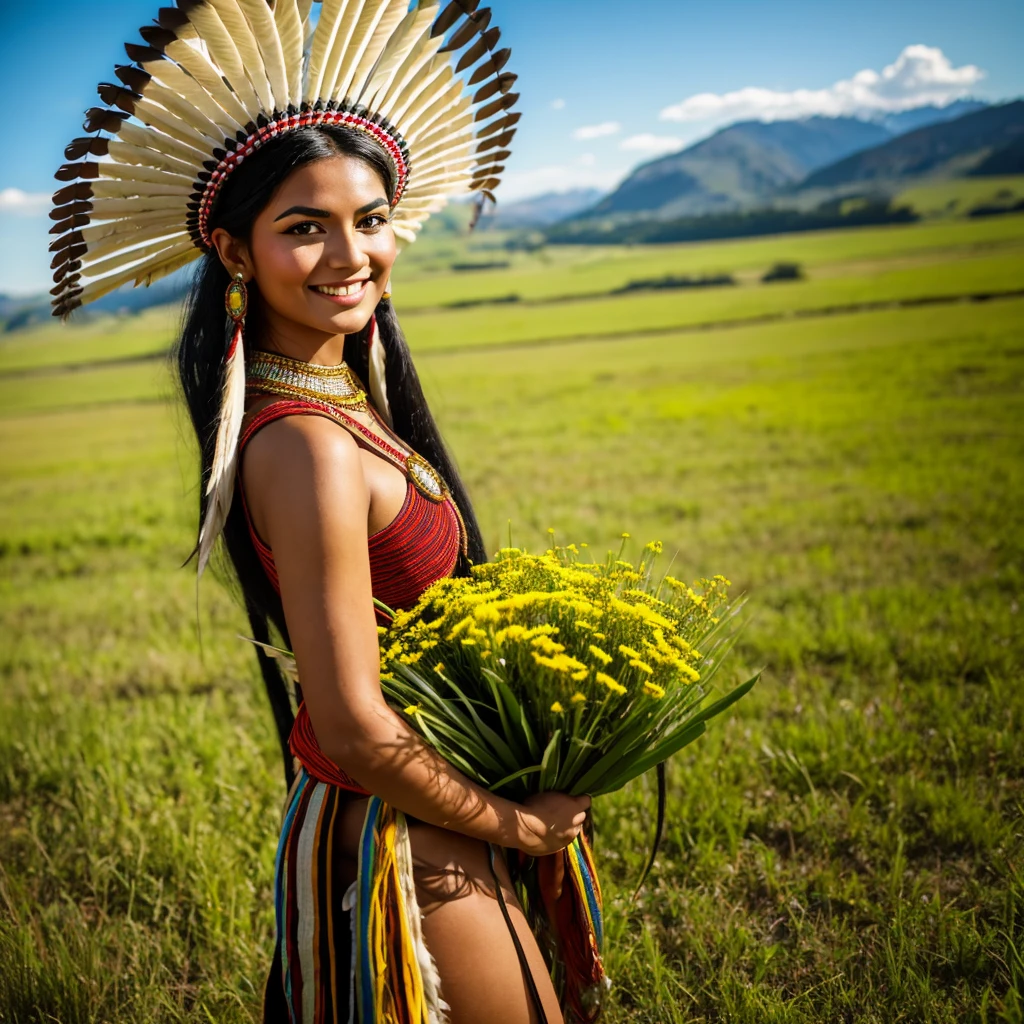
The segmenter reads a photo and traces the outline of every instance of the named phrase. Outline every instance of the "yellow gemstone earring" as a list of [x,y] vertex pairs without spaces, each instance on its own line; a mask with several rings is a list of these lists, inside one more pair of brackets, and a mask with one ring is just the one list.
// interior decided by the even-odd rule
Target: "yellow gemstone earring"
[[225,307],[228,314],[236,323],[240,323],[245,318],[248,302],[248,296],[243,274],[239,271],[228,287],[225,294]]
[[392,295],[391,286],[391,282],[390,278],[389,278],[384,288],[384,290],[381,296],[382,300],[390,300]]

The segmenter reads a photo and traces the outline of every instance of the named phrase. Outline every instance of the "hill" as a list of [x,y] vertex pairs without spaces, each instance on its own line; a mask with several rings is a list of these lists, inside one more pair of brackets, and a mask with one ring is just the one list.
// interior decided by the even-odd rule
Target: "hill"
[[590,208],[600,200],[603,194],[600,190],[591,188],[580,188],[561,192],[552,192],[507,203],[499,202],[493,215],[487,215],[484,224],[497,229],[516,229],[548,226]]
[[585,214],[589,217],[646,214],[666,219],[715,212],[730,212],[761,201],[783,187],[798,182],[813,171],[863,149],[872,147],[892,137],[885,127],[853,118],[813,117],[799,121],[743,122],[728,127],[683,151],[651,161],[636,169],[616,190]]
[[993,169],[989,173],[1014,173],[1004,167],[998,155],[1006,150],[1017,151],[1024,136],[1024,101],[1018,100],[970,113],[951,121],[930,125],[907,133],[878,146],[849,156],[809,174],[801,184],[802,188],[834,187],[862,183],[888,182],[909,177],[955,177],[967,174],[989,161]]

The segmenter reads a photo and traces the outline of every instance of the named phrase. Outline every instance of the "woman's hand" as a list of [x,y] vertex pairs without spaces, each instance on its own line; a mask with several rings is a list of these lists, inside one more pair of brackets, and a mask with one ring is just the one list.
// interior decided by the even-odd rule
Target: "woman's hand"
[[576,797],[554,792],[546,792],[532,795],[525,800],[517,812],[518,822],[518,848],[531,856],[538,857],[558,852],[568,846],[581,830],[591,803],[589,795]]

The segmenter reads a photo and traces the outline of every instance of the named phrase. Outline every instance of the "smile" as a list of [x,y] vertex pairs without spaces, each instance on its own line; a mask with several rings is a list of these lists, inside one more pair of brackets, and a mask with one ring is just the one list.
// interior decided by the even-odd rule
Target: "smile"
[[324,295],[331,296],[345,296],[354,295],[362,291],[368,283],[367,279],[347,285],[318,285],[310,286],[312,290]]

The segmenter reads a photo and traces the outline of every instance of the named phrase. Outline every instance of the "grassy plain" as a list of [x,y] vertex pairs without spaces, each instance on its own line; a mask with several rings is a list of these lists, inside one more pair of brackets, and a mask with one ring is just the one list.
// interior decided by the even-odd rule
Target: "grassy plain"
[[[544,305],[556,324],[585,319],[596,339],[522,346],[504,307],[489,308],[490,328],[469,332],[481,308],[405,318],[427,392],[463,469],[491,549],[507,536],[540,548],[547,526],[602,553],[627,528],[637,544],[660,537],[678,575],[726,572],[753,610],[731,671],[766,670],[754,692],[671,765],[668,833],[654,875],[636,903],[630,899],[651,829],[654,796],[643,780],[595,807],[608,919],[609,1024],[770,1024],[1019,1022],[1024,1016],[1024,752],[1020,602],[1024,572],[1024,299],[876,310],[693,330],[692,301],[708,299],[708,320],[734,320],[736,296],[750,293],[779,313],[807,308],[805,286],[751,284],[669,295],[661,334],[641,334],[643,307],[615,314],[611,298]],[[16,1023],[253,1021],[271,940],[270,882],[282,794],[275,739],[236,605],[214,581],[204,582],[197,605],[192,571],[176,568],[191,546],[193,485],[188,435],[160,360],[130,366],[0,377],[0,679],[0,1019]],[[687,269],[751,270],[788,257],[804,261],[809,281],[875,299],[899,273],[900,288],[1018,288],[1023,218],[617,253],[552,252],[543,285],[549,295]],[[471,299],[484,271],[436,278],[436,294]],[[2,344],[0,368],[43,364],[50,355]],[[86,339],[91,359],[104,356],[101,331]],[[401,293],[430,295],[426,272]]]

